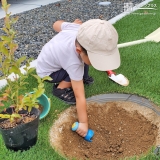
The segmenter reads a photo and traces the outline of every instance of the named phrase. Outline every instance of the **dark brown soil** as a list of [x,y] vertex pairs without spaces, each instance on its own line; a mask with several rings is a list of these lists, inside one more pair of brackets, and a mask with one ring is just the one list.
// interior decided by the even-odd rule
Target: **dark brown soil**
[[60,152],[70,159],[75,158],[78,160],[84,160],[88,159],[93,160],[109,160],[111,159],[116,160],[122,158],[130,157],[135,155],[139,155],[143,153],[147,153],[155,143],[158,132],[158,127],[153,124],[142,115],[136,111],[132,112],[127,111],[118,105],[118,103],[113,102],[109,102],[103,105],[95,104],[90,104],[89,108],[87,109],[89,121],[89,128],[94,130],[95,134],[93,138],[93,142],[87,142],[75,132],[71,132],[71,125],[76,121],[77,121],[76,117],[71,116],[68,123],[63,124],[63,128],[60,135],[61,139],[59,143],[62,149]]
[[[30,115],[29,113],[27,114],[21,114],[22,117],[14,120],[15,121],[10,121],[10,119],[7,119],[0,123],[0,128],[5,129],[13,128],[18,125],[20,124],[27,123],[32,121],[37,117],[34,115]],[[43,107],[40,103],[39,106],[39,108],[38,108],[40,111],[41,114],[43,111]],[[6,109],[4,109],[4,110],[7,114]]]
[[13,128],[17,126],[18,125],[26,123],[33,121],[36,117],[35,115],[27,115],[23,116],[19,119],[15,119],[14,121],[10,121],[10,119],[7,119],[0,123],[0,128],[5,129]]
[[39,103],[39,108],[38,108],[40,111],[41,114],[43,111],[43,106],[40,104]]

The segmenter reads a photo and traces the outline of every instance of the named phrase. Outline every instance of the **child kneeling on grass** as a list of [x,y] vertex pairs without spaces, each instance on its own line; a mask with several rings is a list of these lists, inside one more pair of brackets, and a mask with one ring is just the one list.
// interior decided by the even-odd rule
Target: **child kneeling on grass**
[[59,33],[55,36],[47,43],[43,46],[42,50],[37,59],[37,63],[36,70],[38,75],[42,78],[49,75],[53,80],[50,82],[55,83],[53,87],[53,95],[66,102],[70,104],[76,104],[77,111],[79,123],[79,127],[76,131],[80,136],[85,137],[87,133],[88,129],[88,121],[86,109],[86,101],[85,97],[84,84],[91,84],[94,82],[93,78],[88,75],[89,65],[91,65],[96,69],[101,71],[114,70],[120,66],[120,57],[119,52],[117,47],[118,37],[117,31],[115,29],[108,21],[97,19],[92,19],[82,23],[82,20],[76,19],[73,23],[65,22],[61,20],[57,21],[53,25],[53,29]]

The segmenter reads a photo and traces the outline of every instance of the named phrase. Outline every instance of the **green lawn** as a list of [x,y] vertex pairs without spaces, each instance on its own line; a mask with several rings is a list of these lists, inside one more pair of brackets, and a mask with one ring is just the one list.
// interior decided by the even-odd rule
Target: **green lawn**
[[[160,106],[160,84],[159,86],[160,78],[160,44],[152,42],[145,43],[120,49],[121,57],[121,66],[116,70],[116,73],[120,73],[125,75],[129,79],[130,83],[129,86],[125,87],[119,85],[113,82],[108,78],[106,73],[97,71],[91,67],[90,70],[90,75],[94,77],[95,83],[91,86],[86,87],[86,96],[89,97],[95,95],[114,92],[119,93],[130,93],[135,94],[146,97],[152,101],[156,104]],[[58,110],[59,113],[65,109],[69,107],[69,106],[52,96],[52,84],[45,83],[46,89],[45,93],[51,100],[51,108],[50,112],[46,118],[40,121],[39,132],[37,144],[28,151],[20,152],[16,152],[8,151],[5,147],[1,135],[0,136],[0,160],[60,160],[64,159],[54,151],[50,145],[49,140],[49,131],[51,127],[57,116],[55,110]],[[131,41],[141,39],[160,27],[160,0],[154,0],[151,4],[156,4],[158,10],[148,10],[149,13],[155,13],[155,15],[151,14],[139,15],[141,14],[131,14],[125,17],[119,21],[114,25],[118,32],[119,36],[119,43]],[[155,157],[151,152],[148,156],[143,156],[140,160],[156,160],[160,159]],[[28,88],[32,88],[36,84],[30,76],[29,80],[30,86],[29,84]],[[144,10],[140,10],[135,13],[140,13],[144,12]],[[132,160],[136,160],[133,157]]]

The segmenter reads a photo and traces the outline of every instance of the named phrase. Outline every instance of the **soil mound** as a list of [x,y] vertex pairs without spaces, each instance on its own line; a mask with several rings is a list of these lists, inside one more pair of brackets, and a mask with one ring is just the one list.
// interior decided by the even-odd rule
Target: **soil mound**
[[112,159],[114,160],[122,158],[131,157],[137,155],[146,154],[152,147],[160,144],[159,129],[159,125],[160,117],[154,112],[150,109],[132,102],[117,101],[119,102],[108,102],[104,104],[94,103],[88,103],[87,109],[89,122],[89,128],[94,130],[95,134],[93,138],[93,142],[88,142],[86,141],[76,133],[71,131],[71,127],[73,123],[77,120],[76,107],[70,107],[60,114],[59,119],[55,122],[50,131],[50,142],[53,148],[57,150],[61,155],[70,159],[74,158],[78,160],[82,159],[83,160],[88,159],[95,160],[100,159],[98,160]]

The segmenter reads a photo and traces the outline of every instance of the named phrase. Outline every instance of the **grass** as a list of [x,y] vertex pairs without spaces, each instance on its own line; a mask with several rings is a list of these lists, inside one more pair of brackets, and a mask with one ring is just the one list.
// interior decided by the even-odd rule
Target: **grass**
[[[114,72],[124,74],[128,78],[130,82],[129,86],[125,87],[119,85],[111,81],[107,76],[106,72],[100,72],[91,67],[90,70],[90,75],[94,77],[95,83],[91,86],[85,87],[86,94],[86,98],[94,95],[117,92],[118,93],[129,93],[139,95],[145,97],[149,99],[156,104],[160,106],[160,89],[159,85],[160,79],[159,80],[160,70],[160,44],[152,42],[145,43],[120,49],[121,59],[121,66]],[[49,140],[49,131],[57,117],[57,114],[69,107],[69,106],[52,96],[52,84],[45,83],[46,90],[45,94],[51,99],[51,109],[47,117],[40,121],[39,131],[37,144],[28,151],[20,152],[16,152],[8,151],[5,147],[1,135],[0,136],[0,160],[31,160],[61,160],[65,159],[58,155],[50,145]],[[142,39],[149,34],[155,30],[160,26],[160,0],[154,0],[151,4],[156,4],[157,10],[152,11],[148,10],[156,15],[147,14],[149,15],[141,15],[139,14],[145,11],[141,10],[137,11],[138,14],[131,14],[125,17],[119,21],[114,25],[118,32],[119,36],[119,43]],[[140,160],[156,160],[160,159],[151,152],[144,156],[141,156]],[[29,76],[29,84],[28,88],[33,88],[36,84]],[[134,156],[131,160],[137,160]]]

